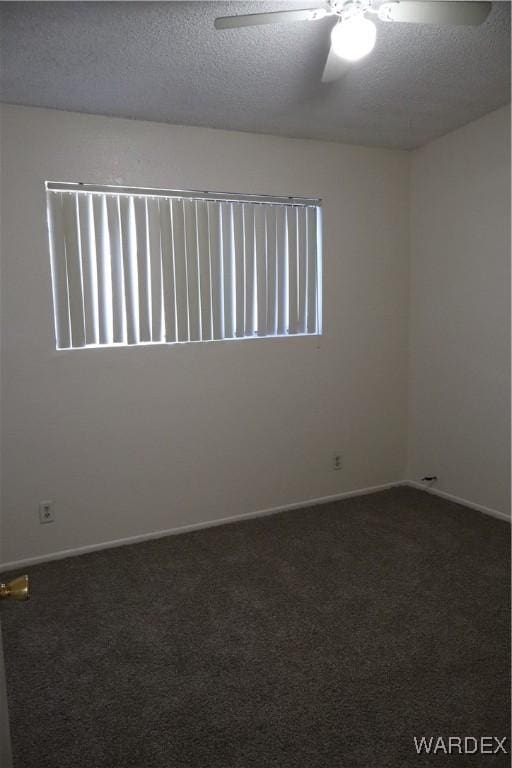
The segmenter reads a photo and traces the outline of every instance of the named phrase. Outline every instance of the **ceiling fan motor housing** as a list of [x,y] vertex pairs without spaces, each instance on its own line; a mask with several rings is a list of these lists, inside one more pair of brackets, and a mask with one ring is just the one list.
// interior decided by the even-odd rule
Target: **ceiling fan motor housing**
[[329,0],[330,8],[332,13],[340,17],[341,20],[346,20],[356,16],[360,16],[371,10],[372,4],[372,0]]

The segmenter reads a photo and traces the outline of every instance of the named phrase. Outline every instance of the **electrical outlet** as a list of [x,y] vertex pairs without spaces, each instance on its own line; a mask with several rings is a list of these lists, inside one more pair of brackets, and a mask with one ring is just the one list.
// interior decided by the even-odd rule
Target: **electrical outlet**
[[53,501],[40,501],[39,506],[39,516],[40,524],[44,524],[51,523],[55,522],[55,518],[53,506]]
[[332,459],[332,468],[335,472],[342,469],[342,458],[341,454],[333,454]]

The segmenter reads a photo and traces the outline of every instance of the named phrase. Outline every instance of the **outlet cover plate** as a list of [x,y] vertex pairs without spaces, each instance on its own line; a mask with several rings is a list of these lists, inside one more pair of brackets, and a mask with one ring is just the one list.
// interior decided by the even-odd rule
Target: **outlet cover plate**
[[338,471],[342,469],[342,455],[339,453],[335,453],[332,457],[332,468],[334,471]]
[[46,524],[55,522],[55,518],[53,506],[53,501],[48,500],[46,501],[40,501],[39,506],[39,519],[41,524]]

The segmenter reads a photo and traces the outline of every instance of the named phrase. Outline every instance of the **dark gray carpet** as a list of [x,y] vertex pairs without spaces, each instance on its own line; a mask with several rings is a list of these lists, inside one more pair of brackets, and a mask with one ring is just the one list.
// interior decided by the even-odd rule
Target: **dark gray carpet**
[[2,613],[16,768],[377,768],[412,768],[424,766],[509,766],[509,756],[416,756],[413,735],[509,736],[509,525],[418,491],[401,488],[310,509],[286,513],[32,567],[33,600],[25,605],[5,604]]

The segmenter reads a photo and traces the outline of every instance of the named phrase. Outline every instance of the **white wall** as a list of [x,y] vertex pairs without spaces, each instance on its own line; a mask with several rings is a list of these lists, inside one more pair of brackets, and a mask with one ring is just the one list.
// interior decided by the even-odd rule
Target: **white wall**
[[[407,375],[409,154],[400,152],[105,118],[4,105],[2,119],[3,399],[4,538],[2,553],[3,562],[262,509],[402,479],[405,464]],[[43,181],[56,180],[312,196],[324,198],[324,337],[237,341],[191,345],[55,352]],[[54,499],[57,523],[44,526],[37,524],[38,500]],[[330,470],[331,453],[341,450],[345,464],[341,473]]]
[[412,174],[410,386],[409,450],[408,478],[414,480],[433,473],[439,476],[438,489],[502,513],[510,513],[510,128],[509,110],[507,106],[414,152]]

